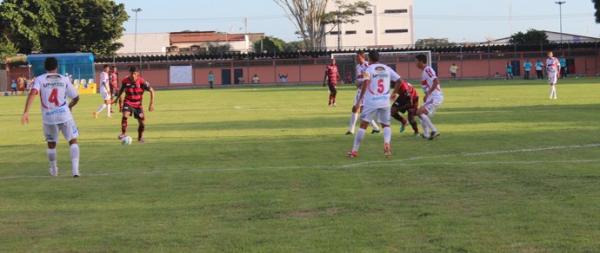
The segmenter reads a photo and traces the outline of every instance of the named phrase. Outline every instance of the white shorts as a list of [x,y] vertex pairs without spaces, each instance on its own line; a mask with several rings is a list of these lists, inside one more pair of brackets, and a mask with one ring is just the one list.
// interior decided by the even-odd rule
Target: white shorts
[[548,83],[552,85],[555,84],[557,84],[558,80],[558,72],[549,72],[547,73],[548,77]]
[[111,93],[103,89],[100,90],[100,95],[101,95],[104,101],[111,100],[112,98]]
[[379,123],[384,125],[388,125],[389,126],[391,122],[391,107],[379,108],[370,108],[364,107],[361,113],[360,117],[362,121],[366,122],[370,122],[374,120]]
[[52,125],[44,124],[43,127],[45,137],[47,142],[58,142],[59,135],[59,131],[63,133],[64,138],[68,141],[70,141],[77,138],[79,135],[78,129],[75,122],[71,120],[64,123]]
[[433,116],[439,107],[443,104],[444,98],[443,96],[439,95],[434,95],[429,97],[423,106],[427,111],[428,112],[428,116]]

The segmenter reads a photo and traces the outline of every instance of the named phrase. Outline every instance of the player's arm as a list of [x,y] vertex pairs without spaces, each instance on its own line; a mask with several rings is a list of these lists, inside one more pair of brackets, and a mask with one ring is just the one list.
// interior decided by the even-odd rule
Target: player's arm
[[117,99],[115,103],[118,103],[119,105],[119,111],[122,111],[123,105],[124,102],[122,97],[126,87],[124,83],[122,83],[121,87],[117,95]]
[[401,86],[401,82],[399,81],[395,81],[395,84],[393,92],[390,97],[390,101],[393,102],[398,98],[400,92]]
[[428,90],[426,95],[425,96],[427,97],[432,94],[435,90],[439,88],[440,84],[439,80],[436,76],[433,81],[433,83],[432,87]]
[[23,114],[21,119],[21,123],[24,125],[29,123],[29,113],[28,115],[31,105],[35,98],[39,93],[37,89],[32,89],[29,94],[27,98]]
[[153,88],[152,87],[148,87],[148,91],[150,92],[150,99],[149,110],[150,112],[154,111],[155,92]]
[[328,79],[328,71],[325,71],[324,79],[323,83],[323,87],[325,87]]
[[71,100],[68,106],[69,106],[69,108],[72,112],[72,108],[77,105],[80,99],[78,95],[77,97],[76,97],[72,99]]

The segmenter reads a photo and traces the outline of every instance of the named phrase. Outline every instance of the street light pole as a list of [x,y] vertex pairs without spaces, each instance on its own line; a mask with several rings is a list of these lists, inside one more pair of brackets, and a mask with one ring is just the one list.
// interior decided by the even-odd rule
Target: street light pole
[[137,44],[138,26],[138,13],[142,11],[142,9],[140,8],[136,8],[131,10],[135,13],[135,24],[134,47],[134,53],[137,53]]
[[560,33],[561,45],[563,42],[563,32],[562,15],[562,5],[566,4],[566,1],[556,1],[555,3],[559,5],[560,21]]

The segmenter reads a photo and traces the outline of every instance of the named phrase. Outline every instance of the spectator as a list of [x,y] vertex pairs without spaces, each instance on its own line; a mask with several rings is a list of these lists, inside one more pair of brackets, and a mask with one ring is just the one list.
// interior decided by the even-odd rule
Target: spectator
[[542,79],[544,78],[543,71],[544,65],[540,59],[538,59],[536,63],[536,67],[537,79]]
[[560,78],[566,78],[568,73],[567,62],[566,57],[565,59],[564,55],[560,57],[559,60],[561,66],[560,73]]
[[16,80],[12,80],[11,87],[11,95],[17,95],[17,84]]
[[260,79],[258,75],[257,74],[253,74],[255,75],[252,77],[252,83],[254,84],[258,84],[260,83]]
[[239,76],[237,79],[237,84],[243,84],[244,82],[245,81],[243,76]]
[[26,82],[25,81],[26,79],[22,76],[17,79],[17,93],[21,93],[21,92],[25,91]]
[[288,74],[279,74],[279,81],[282,83],[287,83],[288,81]]
[[525,80],[529,80],[530,78],[530,73],[532,69],[532,64],[529,59],[526,59],[524,65],[524,70],[525,74],[524,78]]
[[209,71],[208,77],[208,81],[210,89],[213,89],[215,80],[215,76],[213,72],[211,71]]
[[506,76],[507,80],[512,80],[514,78],[512,65],[511,64],[509,61],[506,66]]
[[455,80],[457,79],[457,74],[459,67],[455,64],[457,63],[453,63],[450,67],[449,69],[452,79]]

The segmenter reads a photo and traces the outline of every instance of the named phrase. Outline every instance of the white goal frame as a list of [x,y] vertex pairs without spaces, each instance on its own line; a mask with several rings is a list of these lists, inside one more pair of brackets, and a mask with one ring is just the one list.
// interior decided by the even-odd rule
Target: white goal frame
[[[399,55],[414,55],[423,54],[427,56],[428,64],[432,66],[432,51],[426,50],[422,50],[420,51],[399,51],[393,52],[395,51],[387,52],[379,52],[380,56]],[[348,57],[348,56],[353,58],[358,54],[356,53],[335,53],[331,54],[331,59],[335,59],[339,57]],[[368,55],[368,51],[365,51],[365,54]]]

